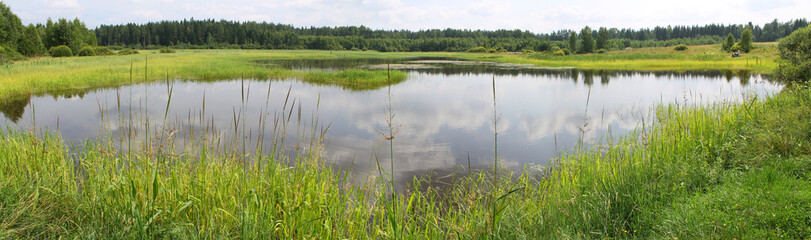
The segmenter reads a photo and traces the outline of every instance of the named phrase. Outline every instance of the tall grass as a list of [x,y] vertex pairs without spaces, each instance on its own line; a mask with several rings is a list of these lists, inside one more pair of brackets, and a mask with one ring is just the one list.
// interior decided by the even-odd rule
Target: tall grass
[[[334,57],[321,52],[232,51],[183,51],[176,54],[147,54],[120,56],[103,56],[76,58],[40,58],[18,62],[0,69],[0,98],[23,94],[37,93],[53,90],[114,86],[140,82],[163,80],[165,72],[172,72],[171,78],[187,80],[219,80],[243,78],[256,79],[283,79],[294,78],[313,83],[337,85],[351,89],[372,89],[386,86],[387,71],[364,71],[358,70],[328,71],[301,71],[268,67],[255,62],[261,59],[281,59],[293,57],[323,58]],[[394,71],[392,76],[394,84],[405,80],[405,72]],[[131,68],[137,75],[144,75],[143,79],[130,79]],[[134,68],[129,67],[134,63]]]
[[[259,120],[263,131],[274,135],[271,148],[246,149],[254,138],[244,132],[244,106],[234,111],[232,128],[197,131],[177,128],[185,122],[161,124],[147,132],[137,129],[126,136],[134,147],[124,148],[108,137],[77,144],[66,143],[48,130],[6,129],[0,132],[0,238],[27,239],[85,238],[89,239],[202,238],[277,239],[389,239],[393,238],[426,239],[673,238],[786,238],[803,239],[811,237],[811,174],[811,89],[805,86],[794,86],[766,99],[749,98],[740,103],[726,102],[702,106],[662,105],[650,112],[656,119],[628,135],[603,141],[565,153],[539,171],[497,173],[483,170],[457,180],[449,191],[426,185],[429,179],[416,179],[408,190],[394,194],[390,182],[368,179],[335,169],[317,152],[323,135],[318,126],[294,112],[296,100],[285,98],[284,111]],[[107,104],[99,104],[107,122],[119,121],[126,126],[138,126],[150,120],[114,107],[121,117],[109,114]],[[305,137],[295,145],[310,143],[311,149],[300,150],[283,147],[288,124],[305,126],[294,134]],[[202,108],[186,120],[205,124],[205,98]],[[246,85],[243,100],[257,95]],[[496,151],[493,170],[497,171],[498,155]]]
[[[202,80],[215,80],[245,78],[256,79],[278,79],[295,78],[316,83],[332,84],[358,90],[379,88],[385,86],[387,74],[383,71],[344,70],[335,72],[325,71],[299,71],[269,67],[255,62],[259,60],[300,58],[315,59],[342,58],[404,58],[417,56],[453,58],[527,64],[548,67],[574,67],[584,69],[678,70],[751,70],[755,72],[766,72],[776,67],[777,51],[774,43],[757,43],[753,52],[740,58],[731,58],[716,45],[691,46],[688,51],[676,52],[669,48],[646,48],[605,53],[556,57],[548,54],[518,55],[514,54],[448,53],[401,53],[309,51],[227,50],[187,50],[172,54],[157,54],[153,51],[138,55],[85,57],[79,58],[36,58],[0,67],[0,98],[16,95],[66,89],[117,86],[129,83],[129,63],[135,63],[134,71],[138,74],[144,73],[145,77],[134,82],[162,80],[165,72],[171,72],[174,79]],[[399,83],[406,77],[404,72],[392,71],[392,82]],[[148,55],[151,69],[147,72],[142,62],[146,62],[144,55]]]

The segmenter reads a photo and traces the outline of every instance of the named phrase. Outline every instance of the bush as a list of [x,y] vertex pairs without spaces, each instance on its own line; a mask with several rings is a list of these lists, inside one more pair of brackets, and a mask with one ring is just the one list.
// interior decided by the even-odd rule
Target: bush
[[468,49],[467,52],[480,53],[484,53],[488,51],[488,49],[480,46],[478,47],[476,47]]
[[73,56],[73,52],[68,46],[64,45],[60,45],[55,47],[50,48],[48,52],[53,57],[68,57]]
[[596,52],[596,53],[601,54],[606,53],[607,51],[607,50],[600,48],[602,49],[598,49]]
[[730,51],[733,52],[737,52],[735,51],[741,50],[741,49],[738,43],[735,43],[731,48],[730,46]]
[[93,47],[87,46],[85,46],[79,51],[77,55],[80,56],[96,56],[96,53]]
[[676,46],[675,45],[674,50],[679,51],[684,51],[688,49],[688,48],[689,47],[684,44],[680,44]]
[[562,49],[558,49],[558,50],[553,52],[553,55],[556,56],[565,56],[566,54],[566,52]]
[[21,60],[25,58],[19,53],[13,50],[0,46],[0,64],[4,64],[9,63],[15,60]]
[[496,53],[499,51],[497,49],[493,48],[490,49],[489,48],[487,52],[490,53]]
[[561,48],[563,49],[559,49],[564,52],[565,55],[570,55],[572,54],[571,50],[570,50],[567,48]]
[[173,49],[166,47],[162,48],[161,48],[159,52],[162,53],[173,53],[177,52]]
[[127,48],[123,49],[118,52],[118,55],[126,55],[139,54],[139,52],[135,50]]
[[115,53],[108,48],[103,46],[98,46],[93,48],[94,52],[95,50],[96,55],[101,56],[111,55],[115,55]]
[[811,57],[811,25],[800,29],[799,29],[779,41],[778,48],[779,54],[782,60],[778,67],[776,68],[775,73],[778,79],[797,82],[806,82],[811,80]]

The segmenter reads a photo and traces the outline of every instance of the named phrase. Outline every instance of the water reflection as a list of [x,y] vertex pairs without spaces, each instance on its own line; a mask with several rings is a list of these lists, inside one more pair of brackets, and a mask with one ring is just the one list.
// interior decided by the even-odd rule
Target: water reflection
[[[596,141],[609,131],[618,135],[633,130],[646,115],[648,108],[658,103],[699,104],[723,101],[740,101],[744,94],[766,94],[779,91],[780,85],[768,81],[764,76],[743,71],[669,72],[650,72],[579,70],[572,69],[556,70],[478,63],[459,64],[439,63],[442,68],[409,70],[409,80],[391,87],[394,109],[394,124],[400,127],[394,149],[396,175],[401,186],[416,176],[432,172],[451,173],[456,169],[483,168],[493,163],[492,79],[495,72],[499,114],[499,158],[506,166],[518,169],[528,164],[543,165],[560,151],[568,149],[579,140]],[[304,142],[310,135],[307,129],[317,123],[331,126],[326,133],[324,155],[340,169],[366,174],[377,174],[377,161],[388,163],[389,152],[380,132],[387,132],[386,113],[387,90],[351,91],[329,86],[319,86],[290,79],[282,81],[258,81],[174,82],[174,92],[167,112],[168,91],[165,83],[150,83],[116,88],[59,92],[0,100],[0,112],[8,120],[2,125],[25,126],[33,124],[32,104],[36,109],[36,125],[58,129],[66,140],[77,140],[97,137],[103,130],[103,125],[117,138],[127,133],[126,122],[131,119],[150,119],[151,129],[162,128],[164,116],[168,116],[168,126],[177,131],[176,136],[193,136],[205,131],[224,132],[234,128],[234,113],[240,114],[239,125],[243,127],[250,146],[257,146],[258,142],[276,142],[270,127],[261,128],[260,120],[283,115],[289,122],[284,143],[289,149],[310,150]],[[353,67],[377,62],[365,61],[336,67]],[[388,171],[388,164],[380,164]]]

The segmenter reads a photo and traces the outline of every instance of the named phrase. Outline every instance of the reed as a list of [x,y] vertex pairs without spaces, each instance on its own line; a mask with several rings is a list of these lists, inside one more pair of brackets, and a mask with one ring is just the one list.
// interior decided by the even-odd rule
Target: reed
[[[256,89],[245,83],[242,107],[234,110],[232,127],[219,130],[208,124],[204,102],[186,117],[166,117],[157,124],[135,111],[99,102],[105,121],[125,123],[127,146],[117,146],[115,138],[106,136],[79,143],[67,143],[49,129],[5,129],[0,132],[0,239],[98,238],[103,239],[187,238],[290,239],[318,238],[341,239],[495,239],[606,238],[808,238],[811,197],[811,90],[806,86],[791,86],[779,94],[762,99],[752,97],[741,103],[726,102],[701,106],[662,105],[651,110],[652,121],[628,135],[586,145],[563,154],[539,171],[531,168],[518,172],[498,172],[498,153],[494,151],[494,171],[473,171],[466,177],[456,179],[451,189],[441,191],[427,184],[429,179],[417,179],[405,190],[394,192],[391,182],[370,179],[354,181],[350,173],[335,170],[318,152],[325,127],[319,125],[315,114],[308,122],[299,100],[285,97],[283,110],[275,113],[263,110],[267,118],[255,121],[273,140],[266,142],[244,130],[247,99],[257,96]],[[207,126],[203,132],[181,128],[188,125]],[[254,151],[246,147],[269,144]],[[494,123],[497,127],[498,112],[494,110]],[[306,149],[289,146],[311,146]]]

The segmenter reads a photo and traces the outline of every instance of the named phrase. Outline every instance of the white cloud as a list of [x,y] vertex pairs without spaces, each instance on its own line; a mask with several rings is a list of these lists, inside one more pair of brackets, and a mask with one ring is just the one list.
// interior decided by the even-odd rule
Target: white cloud
[[[578,30],[587,25],[593,28],[601,27],[634,28],[674,25],[700,25],[712,23],[741,24],[751,21],[756,24],[762,24],[777,18],[782,21],[807,17],[807,9],[811,9],[811,1],[793,0],[723,0],[717,1],[685,0],[675,4],[662,4],[656,1],[616,1],[578,0],[565,2],[548,0],[532,1],[459,0],[437,1],[419,0],[413,1],[391,0],[341,0],[337,1],[315,0],[285,1],[281,0],[208,0],[204,1],[184,0],[130,0],[125,3],[103,0],[6,0],[5,3],[18,13],[26,24],[43,22],[49,17],[53,18],[64,17],[68,18],[79,17],[91,27],[100,25],[161,20],[202,19],[210,18],[244,21],[264,21],[282,23],[305,27],[318,26],[364,25],[376,29],[406,29],[415,30],[436,28],[487,29],[520,29],[540,33],[545,33],[562,29]],[[136,15],[133,10],[139,11]]]
[[61,8],[66,9],[76,9],[80,7],[80,6],[77,0],[45,0],[44,2],[45,4],[44,8],[45,7]]

